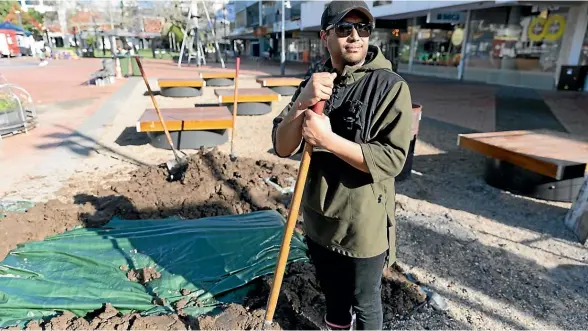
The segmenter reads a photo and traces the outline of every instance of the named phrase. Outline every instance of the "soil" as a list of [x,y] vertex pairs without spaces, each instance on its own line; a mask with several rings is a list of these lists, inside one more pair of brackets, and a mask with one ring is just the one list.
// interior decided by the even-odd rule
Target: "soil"
[[144,285],[151,281],[152,280],[161,278],[161,274],[153,268],[149,267],[146,268],[144,268],[137,270],[129,270],[127,273],[127,277],[130,281],[137,282],[143,285]]
[[[131,172],[127,181],[114,182],[86,193],[79,193],[70,201],[53,200],[36,205],[23,214],[9,213],[2,223],[13,229],[20,229],[17,235],[0,234],[1,257],[18,243],[31,240],[41,240],[44,236],[61,232],[74,226],[98,227],[105,224],[114,216],[130,219],[156,219],[171,216],[194,218],[244,213],[267,209],[277,210],[285,216],[288,197],[263,180],[269,178],[282,187],[289,186],[291,179],[296,177],[296,168],[289,165],[243,158],[233,161],[226,155],[214,150],[201,150],[189,158],[189,166],[183,183],[166,181],[167,169],[154,166],[143,166]],[[29,323],[28,329],[114,329],[118,330],[149,329],[260,329],[264,322],[266,302],[271,288],[272,277],[268,276],[257,280],[256,290],[250,293],[244,305],[232,304],[222,307],[220,313],[196,318],[184,315],[183,308],[189,303],[187,298],[175,303],[176,315],[143,317],[137,314],[122,315],[108,303],[100,310],[82,318],[66,312],[43,323]],[[306,263],[296,263],[289,266],[282,286],[273,329],[321,329],[324,310],[324,299],[314,274],[313,265]],[[390,270],[384,279],[383,299],[386,318],[396,318],[410,314],[414,307],[424,302],[426,298],[417,287],[399,274],[398,270]],[[127,272],[127,279],[144,284],[161,276],[153,267],[135,270],[121,264],[120,269]],[[154,298],[154,304],[164,304],[160,298]],[[188,295],[190,291],[182,289],[182,295]]]
[[0,233],[0,255],[1,259],[19,243],[41,240],[47,236],[64,232],[76,226],[96,227],[104,225],[115,215],[124,219],[157,219],[175,216],[192,219],[198,218],[247,213],[262,210],[276,210],[286,217],[288,197],[264,182],[264,178],[275,177],[279,183],[296,176],[296,168],[286,164],[274,164],[269,162],[243,158],[231,161],[228,155],[223,154],[214,149],[200,151],[189,158],[189,165],[184,182],[170,182],[166,180],[167,172],[166,168],[155,166],[142,166],[128,173],[129,180],[110,183],[102,187],[95,187],[83,193],[77,193],[70,201],[53,200],[35,205],[25,213],[7,213],[7,217],[2,220],[2,224],[5,229],[10,229],[10,233]]
[[[43,323],[32,322],[27,325],[27,330],[48,330],[52,329],[69,330],[93,329],[98,330],[142,330],[147,329],[170,330],[180,329],[221,330],[260,330],[265,322],[265,307],[273,279],[270,275],[255,281],[256,289],[248,294],[244,304],[228,304],[215,313],[195,318],[184,314],[182,310],[189,301],[184,298],[175,304],[176,314],[160,316],[142,316],[135,314],[122,315],[108,303],[101,310],[91,313],[84,317],[77,317],[68,311]],[[314,275],[314,268],[310,263],[298,262],[290,265],[287,269],[281,289],[273,324],[265,329],[272,330],[315,329],[324,329],[322,322],[325,304],[324,299]],[[406,280],[397,269],[390,269],[383,281],[383,290],[382,297],[384,309],[384,317],[398,320],[410,316],[415,308],[425,303],[426,298],[418,287]]]

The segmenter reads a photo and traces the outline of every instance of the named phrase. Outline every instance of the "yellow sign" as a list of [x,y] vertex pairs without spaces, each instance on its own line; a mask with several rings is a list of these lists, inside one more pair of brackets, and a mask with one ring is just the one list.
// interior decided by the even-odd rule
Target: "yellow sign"
[[551,41],[555,41],[561,38],[565,32],[566,22],[564,17],[560,15],[551,15],[546,19],[540,16],[534,18],[530,23],[527,31],[528,39],[535,42],[544,40]]
[[464,37],[464,31],[462,28],[458,28],[454,30],[451,37],[451,41],[454,46],[458,46],[462,44]]

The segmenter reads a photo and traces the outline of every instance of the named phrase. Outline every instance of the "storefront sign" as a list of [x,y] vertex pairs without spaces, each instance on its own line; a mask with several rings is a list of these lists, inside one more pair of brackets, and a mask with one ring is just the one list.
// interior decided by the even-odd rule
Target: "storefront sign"
[[256,27],[253,33],[253,35],[258,37],[261,36],[265,36],[267,33],[267,28],[263,26],[258,26],[260,27]]
[[444,12],[434,13],[428,12],[426,23],[465,23],[465,12]]
[[531,20],[527,28],[527,36],[530,41],[540,41],[544,40],[551,41],[555,41],[559,39],[563,36],[565,30],[566,24],[565,18],[561,15],[550,15],[547,19],[543,17],[539,16],[536,17]]
[[451,41],[454,46],[459,46],[462,44],[464,37],[464,31],[462,28],[458,28],[454,30],[451,37]]

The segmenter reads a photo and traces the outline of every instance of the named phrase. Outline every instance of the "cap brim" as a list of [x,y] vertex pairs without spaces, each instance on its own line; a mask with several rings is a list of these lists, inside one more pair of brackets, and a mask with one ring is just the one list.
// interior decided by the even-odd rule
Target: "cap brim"
[[333,19],[331,24],[329,25],[336,24],[342,20],[346,15],[353,11],[358,11],[365,15],[369,20],[371,22],[375,21],[374,20],[373,16],[370,12],[370,11],[365,8],[361,7],[354,7],[349,9],[342,12]]

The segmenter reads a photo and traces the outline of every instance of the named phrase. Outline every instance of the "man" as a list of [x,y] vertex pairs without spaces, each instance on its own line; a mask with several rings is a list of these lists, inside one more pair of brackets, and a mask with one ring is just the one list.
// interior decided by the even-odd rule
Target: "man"
[[[282,158],[295,154],[305,140],[314,146],[302,203],[304,226],[311,259],[315,265],[318,279],[326,299],[326,325],[332,329],[350,329],[352,322],[352,311],[357,315],[357,329],[381,329],[383,322],[380,287],[382,274],[385,264],[390,265],[395,261],[395,223],[394,219],[395,199],[394,178],[403,168],[411,138],[411,118],[412,104],[408,87],[401,77],[391,70],[391,64],[376,46],[368,46],[370,35],[374,27],[374,20],[365,1],[333,1],[325,8],[321,21],[321,36],[331,56],[324,65],[324,72],[316,72],[303,81],[293,96],[292,101],[274,121],[272,136],[275,153]],[[327,100],[324,115],[318,115],[309,109],[320,100]]]

